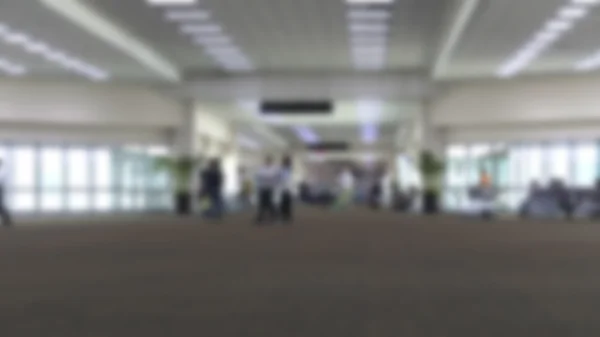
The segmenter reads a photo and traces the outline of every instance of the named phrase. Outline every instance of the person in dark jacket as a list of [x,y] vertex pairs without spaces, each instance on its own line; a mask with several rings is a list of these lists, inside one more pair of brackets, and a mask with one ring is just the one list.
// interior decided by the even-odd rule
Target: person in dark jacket
[[279,191],[280,195],[279,202],[279,216],[281,221],[288,223],[293,220],[293,195],[293,191],[292,162],[290,157],[285,157],[282,162],[282,165],[280,175],[280,182]]
[[224,204],[222,195],[223,191],[224,176],[221,170],[219,159],[212,159],[208,166],[202,173],[201,179],[202,183],[202,197],[208,199],[209,206],[207,210],[205,210],[205,216],[213,218],[218,218],[222,217],[224,210]]
[[4,194],[5,188],[6,178],[3,165],[3,162],[0,158],[0,216],[2,220],[2,224],[7,227],[10,227],[12,224],[12,219],[8,210],[5,203]]

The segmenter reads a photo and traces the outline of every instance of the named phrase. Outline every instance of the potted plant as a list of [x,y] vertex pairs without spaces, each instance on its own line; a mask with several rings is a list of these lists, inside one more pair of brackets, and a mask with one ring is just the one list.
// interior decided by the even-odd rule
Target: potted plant
[[188,215],[192,213],[193,197],[192,198],[191,186],[194,172],[198,164],[198,160],[190,156],[181,156],[175,157],[165,156],[156,159],[156,167],[160,170],[166,171],[170,176],[174,192],[175,212],[180,215]]
[[438,213],[440,208],[439,205],[440,195],[442,184],[443,174],[445,166],[442,160],[438,159],[433,152],[426,150],[421,152],[419,160],[419,167],[424,186],[423,203],[423,209],[426,214],[433,214]]

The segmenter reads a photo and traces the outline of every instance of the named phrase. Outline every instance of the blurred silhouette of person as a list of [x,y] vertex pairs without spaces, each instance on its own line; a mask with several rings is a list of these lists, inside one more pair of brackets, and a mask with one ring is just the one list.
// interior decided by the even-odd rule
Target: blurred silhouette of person
[[293,189],[292,162],[290,157],[285,157],[282,162],[280,173],[280,182],[279,212],[279,216],[282,221],[287,222],[291,222],[293,219]]
[[221,170],[220,161],[217,159],[212,159],[209,163],[208,167],[202,172],[202,196],[208,199],[209,205],[207,209],[205,210],[204,215],[211,218],[221,218],[224,212],[223,189],[224,177]]
[[354,196],[355,180],[354,175],[350,167],[345,167],[342,171],[338,179],[339,190],[340,192],[336,204],[336,208],[341,209],[348,207],[352,202]]
[[251,201],[252,191],[253,187],[252,180],[248,171],[245,167],[240,169],[241,183],[241,188],[239,196],[239,202],[242,208],[245,208],[251,205]]
[[12,219],[9,212],[5,202],[5,193],[6,177],[6,173],[4,169],[4,164],[1,158],[0,160],[0,216],[2,220],[2,224],[6,227],[10,227],[12,224]]
[[280,168],[274,165],[272,156],[265,157],[264,165],[259,170],[257,174],[256,181],[258,196],[258,202],[256,218],[256,223],[261,224],[267,221],[271,222],[277,220],[277,210],[275,206],[275,194],[280,182]]

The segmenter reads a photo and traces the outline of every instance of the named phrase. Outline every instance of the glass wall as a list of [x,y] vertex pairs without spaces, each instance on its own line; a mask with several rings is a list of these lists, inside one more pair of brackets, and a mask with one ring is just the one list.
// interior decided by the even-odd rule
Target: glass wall
[[468,189],[476,185],[481,174],[486,173],[491,177],[494,185],[500,189],[499,206],[511,210],[517,209],[526,196],[529,186],[533,183],[538,183],[543,186],[553,179],[559,179],[569,186],[580,187],[592,187],[599,176],[600,160],[600,142],[588,141],[576,142],[541,142],[535,143],[489,144],[454,144],[446,148],[446,161],[447,165],[444,198],[446,207],[451,210],[465,210],[470,208],[470,202],[468,196]]
[[154,167],[154,158],[169,153],[165,146],[105,146],[99,145],[15,143],[0,143],[0,157],[3,163],[1,172],[5,181],[5,198],[10,208],[15,212],[34,213],[128,212],[137,211],[166,210],[171,208],[170,184],[167,173],[158,171]]

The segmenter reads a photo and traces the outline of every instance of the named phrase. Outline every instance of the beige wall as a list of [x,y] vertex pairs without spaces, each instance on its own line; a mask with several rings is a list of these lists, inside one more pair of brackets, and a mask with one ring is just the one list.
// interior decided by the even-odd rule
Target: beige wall
[[431,120],[432,124],[444,133],[447,141],[468,140],[523,140],[546,139],[579,139],[600,138],[600,76],[592,77],[555,77],[509,81],[477,82],[469,84],[454,84],[439,94],[430,106]]

